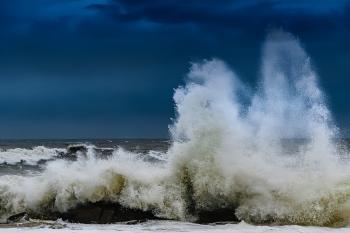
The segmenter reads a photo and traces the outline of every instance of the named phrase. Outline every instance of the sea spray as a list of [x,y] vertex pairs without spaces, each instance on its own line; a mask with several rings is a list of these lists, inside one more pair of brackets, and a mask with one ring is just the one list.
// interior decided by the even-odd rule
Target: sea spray
[[[325,98],[317,82],[317,76],[313,70],[310,59],[295,38],[287,33],[279,31],[269,34],[263,48],[261,78],[256,93],[250,96],[243,92],[249,88],[244,86],[235,73],[222,60],[214,59],[192,64],[185,86],[177,88],[174,95],[177,117],[170,129],[172,144],[166,153],[156,153],[164,162],[151,162],[143,160],[142,155],[119,149],[115,150],[112,156],[102,159],[96,157],[93,149],[89,148],[86,156],[80,155],[76,161],[56,160],[48,163],[45,170],[40,175],[26,176],[7,175],[0,177],[0,213],[3,219],[11,214],[26,211],[44,215],[49,212],[65,212],[79,205],[101,201],[120,204],[124,207],[149,211],[160,217],[189,221],[196,221],[202,212],[223,209],[236,218],[253,223],[295,224],[314,225],[336,225],[347,224],[350,219],[350,172],[342,150],[342,160],[332,140],[337,136],[337,131],[325,102]],[[251,97],[244,104],[239,101],[242,95]]]

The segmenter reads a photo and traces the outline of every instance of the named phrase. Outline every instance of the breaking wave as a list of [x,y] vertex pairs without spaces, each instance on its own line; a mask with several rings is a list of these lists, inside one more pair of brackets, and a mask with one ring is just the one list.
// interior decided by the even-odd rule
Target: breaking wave
[[[341,151],[333,139],[339,136],[325,101],[325,97],[317,83],[317,76],[313,70],[309,58],[299,43],[292,35],[282,32],[273,32],[267,38],[263,48],[261,78],[256,92],[252,94],[231,69],[222,60],[214,59],[192,64],[186,85],[176,89],[174,96],[177,116],[170,128],[172,143],[168,151],[164,153],[151,152],[151,156],[159,158],[164,162],[153,162],[142,160],[138,154],[118,148],[106,159],[97,158],[93,149],[89,148],[85,156],[79,156],[76,161],[57,160],[49,162],[43,172],[38,175],[29,176],[7,175],[0,177],[0,214],[4,219],[11,214],[26,211],[42,214],[52,211],[64,212],[81,204],[102,201],[118,203],[124,207],[143,210],[152,211],[156,216],[187,221],[196,221],[200,212],[224,208],[233,210],[229,213],[241,220],[258,224],[265,223],[339,226],[350,222],[350,174],[348,160],[348,152]],[[243,105],[241,98],[249,99]]]
[[37,146],[31,149],[19,148],[14,148],[0,151],[0,164],[6,164],[15,165],[21,163],[21,164],[32,165],[37,165],[38,162],[43,161],[54,159],[56,157],[61,153],[63,153],[67,150],[60,148],[49,148],[42,146]]

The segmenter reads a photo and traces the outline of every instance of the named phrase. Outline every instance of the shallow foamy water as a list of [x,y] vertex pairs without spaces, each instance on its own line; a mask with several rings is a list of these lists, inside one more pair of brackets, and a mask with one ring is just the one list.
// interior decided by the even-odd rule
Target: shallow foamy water
[[350,228],[338,228],[316,227],[309,227],[292,225],[284,226],[255,226],[242,222],[237,224],[215,225],[204,225],[172,221],[150,221],[145,223],[133,225],[119,224],[104,224],[100,225],[92,224],[69,224],[62,222],[58,222],[50,224],[43,224],[33,227],[22,227],[4,228],[0,229],[1,233],[22,232],[38,233],[51,232],[57,232],[61,233],[70,232],[78,232],[85,233],[102,232],[106,233],[113,232],[132,232],[136,233],[143,232],[185,232],[198,233],[202,232],[221,233],[229,232],[232,233],[257,233],[266,232],[273,233],[277,232],[284,233],[293,233],[297,232],[302,233],[343,232],[350,232]]

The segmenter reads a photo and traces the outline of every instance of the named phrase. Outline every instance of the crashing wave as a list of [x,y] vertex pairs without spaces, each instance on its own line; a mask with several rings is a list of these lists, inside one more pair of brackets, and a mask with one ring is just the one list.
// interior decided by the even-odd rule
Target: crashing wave
[[42,146],[37,146],[31,149],[19,148],[17,148],[9,149],[0,151],[0,164],[7,164],[14,165],[20,163],[30,165],[35,165],[40,161],[50,160],[57,156],[61,153],[65,153],[66,150],[61,148],[49,148]]

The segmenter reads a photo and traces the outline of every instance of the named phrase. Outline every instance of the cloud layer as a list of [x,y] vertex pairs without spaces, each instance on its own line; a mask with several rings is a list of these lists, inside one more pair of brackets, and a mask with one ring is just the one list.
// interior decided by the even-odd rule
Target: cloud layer
[[173,88],[181,84],[190,62],[213,57],[218,57],[228,62],[246,82],[254,86],[259,72],[260,49],[268,30],[279,28],[289,31],[298,37],[312,57],[321,79],[321,84],[329,95],[329,102],[334,109],[338,120],[343,128],[350,128],[350,111],[347,106],[349,81],[350,53],[350,0],[299,1],[285,0],[217,0],[153,0],[13,0],[0,2],[0,127],[1,137],[164,137],[168,135],[167,127],[173,114],[172,94]]

